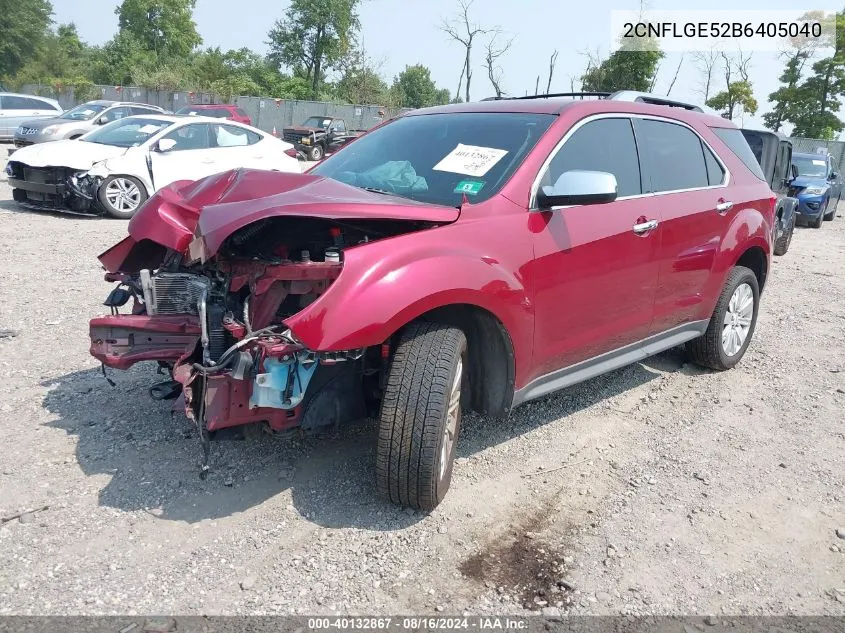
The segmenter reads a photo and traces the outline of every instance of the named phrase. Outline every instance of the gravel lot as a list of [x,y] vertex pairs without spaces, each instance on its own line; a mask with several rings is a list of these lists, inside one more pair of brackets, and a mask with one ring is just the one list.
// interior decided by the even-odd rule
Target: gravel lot
[[797,229],[789,254],[775,260],[753,344],[738,369],[717,375],[686,364],[678,349],[517,410],[506,423],[494,425],[480,418],[466,420],[452,490],[433,514],[408,513],[383,503],[374,493],[373,469],[376,429],[372,422],[357,423],[334,436],[216,443],[210,475],[204,483],[197,477],[198,441],[186,419],[146,396],[155,377],[150,365],[110,374],[117,386],[109,387],[88,352],[87,325],[108,290],[95,256],[125,234],[126,222],[34,213],[15,208],[6,182],[0,182],[0,329],[14,332],[0,335],[0,410],[4,440],[0,453],[0,518],[45,507],[0,525],[0,614],[495,613],[526,614],[525,609],[596,614],[845,614],[845,221],[842,214],[819,230]]

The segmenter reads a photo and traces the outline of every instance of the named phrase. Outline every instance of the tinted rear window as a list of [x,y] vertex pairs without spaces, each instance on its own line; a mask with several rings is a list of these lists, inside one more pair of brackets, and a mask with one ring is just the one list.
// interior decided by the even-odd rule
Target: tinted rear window
[[736,128],[711,128],[715,135],[721,139],[728,147],[756,177],[763,181],[767,180],[759,163],[746,138],[740,130]]

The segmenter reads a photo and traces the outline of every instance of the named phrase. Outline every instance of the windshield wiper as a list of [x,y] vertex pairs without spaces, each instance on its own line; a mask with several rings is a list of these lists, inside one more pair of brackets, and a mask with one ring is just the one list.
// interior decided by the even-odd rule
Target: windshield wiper
[[383,195],[399,195],[399,194],[381,189],[372,187],[360,187],[366,191]]

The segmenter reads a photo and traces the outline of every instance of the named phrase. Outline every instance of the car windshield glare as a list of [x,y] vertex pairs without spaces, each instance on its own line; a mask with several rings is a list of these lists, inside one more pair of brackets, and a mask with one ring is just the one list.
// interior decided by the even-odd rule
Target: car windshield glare
[[470,202],[479,202],[489,198],[501,188],[553,122],[555,115],[519,113],[442,113],[402,117],[362,137],[310,170],[311,174],[329,177],[358,187],[386,192],[423,202],[451,206],[460,204],[465,194]]
[[94,143],[124,147],[134,147],[142,144],[163,129],[172,125],[170,121],[137,117],[120,119],[82,136],[80,140]]
[[815,158],[793,155],[793,162],[798,169],[799,175],[804,176],[820,178],[824,178],[827,174],[827,163],[823,157]]
[[59,118],[71,120],[90,120],[107,107],[102,104],[81,104],[62,114]]

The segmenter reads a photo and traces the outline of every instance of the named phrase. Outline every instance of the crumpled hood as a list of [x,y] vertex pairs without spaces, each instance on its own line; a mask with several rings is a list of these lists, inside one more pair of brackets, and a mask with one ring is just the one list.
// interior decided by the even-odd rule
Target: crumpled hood
[[195,236],[203,238],[205,259],[213,257],[227,237],[245,226],[266,218],[282,216],[296,216],[351,220],[372,219],[419,221],[441,224],[453,223],[460,215],[459,208],[428,204],[394,196],[374,193],[320,176],[247,169],[238,169],[207,177],[195,182],[179,181],[161,189],[138,211],[128,225],[129,237],[101,255],[99,260],[112,272],[118,270],[136,244],[147,240],[182,253],[186,253]]
[[828,187],[829,183],[822,177],[798,176],[789,185],[800,188],[805,188],[811,186],[817,186]]
[[32,167],[67,167],[72,169],[89,170],[95,163],[124,154],[127,148],[75,140],[62,140],[45,143],[41,143],[17,149],[9,158],[10,161],[16,161]]

